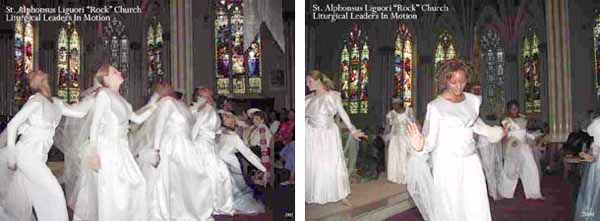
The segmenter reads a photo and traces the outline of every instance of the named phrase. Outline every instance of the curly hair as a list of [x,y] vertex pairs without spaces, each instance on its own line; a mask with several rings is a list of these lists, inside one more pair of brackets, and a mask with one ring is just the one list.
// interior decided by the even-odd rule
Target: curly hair
[[446,88],[446,81],[451,78],[453,73],[459,71],[463,71],[465,74],[467,80],[467,82],[471,73],[471,67],[463,61],[459,59],[449,59],[439,63],[439,66],[437,72],[437,77],[439,92],[443,92]]
[[312,70],[307,73],[307,76],[310,76],[312,79],[321,81],[322,84],[329,90],[334,90],[334,82],[324,73],[318,70]]

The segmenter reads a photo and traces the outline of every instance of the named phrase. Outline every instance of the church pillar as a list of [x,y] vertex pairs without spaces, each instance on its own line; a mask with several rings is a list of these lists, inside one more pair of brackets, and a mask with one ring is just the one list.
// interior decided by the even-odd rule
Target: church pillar
[[172,15],[170,20],[171,24],[170,28],[172,33],[170,42],[171,46],[171,66],[170,70],[171,74],[171,82],[174,88],[177,89],[183,90],[187,103],[191,102],[193,86],[193,62],[192,39],[192,1],[170,1],[171,7],[170,14]]
[[548,46],[548,57],[547,61],[548,73],[548,106],[549,134],[552,142],[564,142],[572,127],[572,108],[570,64],[569,36],[568,7],[568,0],[549,0],[546,5],[546,26]]
[[390,107],[391,100],[394,95],[394,90],[395,79],[393,76],[392,70],[393,60],[392,56],[395,48],[388,46],[383,46],[378,49],[378,52],[381,59],[381,63],[380,66],[382,69],[381,73],[384,73],[379,76],[379,84],[374,85],[382,85],[378,88],[381,100],[378,102],[382,105],[380,107],[376,107],[375,110],[382,108],[378,115],[380,117],[377,121],[379,127],[385,121],[385,117]]

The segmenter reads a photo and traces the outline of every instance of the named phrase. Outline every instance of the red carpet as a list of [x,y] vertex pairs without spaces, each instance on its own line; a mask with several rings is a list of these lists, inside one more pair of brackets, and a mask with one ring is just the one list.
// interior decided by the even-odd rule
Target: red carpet
[[[547,175],[542,176],[541,187],[545,200],[525,200],[521,184],[518,184],[514,199],[506,199],[494,201],[490,198],[490,203],[493,221],[517,221],[521,220],[526,221],[565,221],[572,220],[571,215],[574,205],[572,194],[573,186],[559,175],[547,176]],[[397,220],[408,221],[423,220],[417,209],[415,208],[396,215],[387,220]]]

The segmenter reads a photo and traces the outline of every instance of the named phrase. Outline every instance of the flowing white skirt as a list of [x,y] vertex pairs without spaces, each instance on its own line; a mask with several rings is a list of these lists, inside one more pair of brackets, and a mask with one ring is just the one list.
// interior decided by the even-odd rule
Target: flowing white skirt
[[[491,218],[485,178],[478,154],[472,154],[468,156],[455,156],[451,154],[443,153],[438,153],[434,155],[433,170],[433,175],[436,197],[436,203],[439,203],[435,209],[437,219],[448,221],[489,221]],[[447,147],[441,146],[437,150]]]
[[235,214],[257,214],[264,213],[265,209],[264,205],[253,197],[253,190],[247,186],[238,160],[236,156],[232,154],[226,156],[222,156],[223,161],[226,162],[233,180],[234,181],[233,190],[234,204]]
[[574,216],[574,221],[600,221],[600,160],[596,160],[595,162],[591,163],[586,163],[584,166],[583,175],[581,184],[577,198],[576,208]]
[[45,164],[47,159],[47,154],[52,144],[52,140],[44,139],[37,139],[33,136],[27,136],[23,135],[16,146],[17,156],[17,171],[11,171],[7,169],[7,148],[0,148],[0,186],[0,218],[7,217],[11,220],[32,220],[33,215],[32,210],[32,206],[34,207],[37,215],[41,220],[60,221],[64,221],[68,220],[66,205],[64,194],[56,178]]
[[126,136],[116,137],[106,137],[100,136],[97,143],[98,151],[101,161],[101,169],[97,172],[90,171],[89,169],[81,169],[84,170],[79,182],[76,186],[78,192],[75,196],[74,220],[125,221],[147,221],[147,215],[146,182],[130,151],[127,138]]
[[487,138],[483,136],[479,136],[477,145],[478,149],[481,159],[487,183],[488,191],[489,196],[496,200],[501,198],[498,193],[499,186],[502,175],[502,168],[503,162],[502,151],[502,147],[501,143],[490,143]]
[[212,197],[214,210],[212,214],[221,214],[232,215],[234,211],[233,184],[232,178],[229,172],[227,165],[219,158],[215,152],[215,146],[214,139],[209,139],[202,137],[200,137],[195,140],[195,147],[201,152],[204,163],[210,169],[208,175],[211,181]]
[[389,181],[396,183],[402,184],[406,184],[406,168],[407,164],[408,152],[409,148],[412,148],[408,139],[408,137],[401,135],[396,135],[391,138],[389,145],[388,158],[387,173],[387,177]]
[[348,174],[344,157],[339,128],[335,125],[328,128],[316,128],[307,123],[306,128],[306,184],[305,201],[308,203],[315,203],[324,204],[330,202],[335,202],[346,198],[350,193],[350,186]]
[[210,220],[213,209],[211,194],[211,181],[208,173],[211,169],[204,159],[205,156],[200,149],[196,148],[189,138],[182,135],[167,135],[161,142],[160,161],[154,176],[148,179],[149,187],[149,198],[150,220]]

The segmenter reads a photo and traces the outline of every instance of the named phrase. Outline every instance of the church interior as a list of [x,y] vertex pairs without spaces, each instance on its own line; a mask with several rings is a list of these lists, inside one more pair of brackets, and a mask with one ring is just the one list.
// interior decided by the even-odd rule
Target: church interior
[[[269,152],[274,176],[266,187],[252,185],[256,192],[255,197],[266,205],[266,212],[247,216],[216,216],[217,220],[280,220],[289,219],[293,213],[293,185],[278,185],[290,178],[290,171],[285,169],[278,151],[289,143],[289,139],[282,143],[278,129],[272,125],[287,125],[286,133],[293,134],[294,88],[294,1],[271,0],[267,1],[247,0],[174,1],[164,0],[34,0],[12,1],[3,0],[0,15],[0,52],[5,55],[0,64],[0,131],[4,130],[11,119],[32,94],[27,77],[30,73],[39,70],[48,73],[52,96],[58,97],[68,104],[76,104],[81,101],[83,92],[94,85],[94,75],[103,64],[110,64],[122,73],[124,80],[120,93],[135,110],[145,105],[153,94],[154,86],[159,83],[170,84],[173,89],[183,95],[183,103],[190,104],[195,101],[196,88],[208,88],[214,95],[216,109],[226,109],[236,115],[246,115],[246,110],[255,108],[267,113],[273,134],[272,147],[277,148]],[[65,21],[9,20],[10,15],[25,15],[26,13],[8,13],[5,7],[12,7],[15,11],[23,7],[32,9],[47,8],[81,8],[86,11],[89,6],[114,8],[121,7],[134,8],[130,13],[114,12],[105,13],[91,21]],[[53,147],[49,154],[48,166],[58,178],[62,175],[64,156],[57,148]],[[245,172],[249,164],[240,158]]]
[[[401,100],[402,107],[413,109],[418,123],[424,122],[428,104],[440,94],[436,75],[438,66],[445,60],[456,58],[469,64],[471,73],[465,90],[483,98],[478,116],[488,124],[499,126],[508,113],[507,105],[508,101],[517,101],[521,115],[528,120],[527,131],[537,131],[542,134],[532,148],[539,168],[541,190],[545,200],[525,200],[520,183],[513,199],[494,200],[488,179],[488,189],[493,220],[573,220],[578,193],[587,163],[577,160],[577,153],[570,152],[576,132],[587,129],[592,119],[600,115],[600,2],[591,0],[576,1],[560,0],[493,0],[401,1],[402,4],[428,4],[448,7],[448,11],[428,12],[418,11],[416,19],[340,20],[314,19],[314,6],[340,5],[347,6],[354,3],[338,0],[307,0],[306,5],[306,70],[319,70],[334,81],[334,90],[340,92],[344,108],[355,126],[368,134],[369,138],[356,149],[344,148],[344,154],[350,178],[352,191],[348,198],[350,206],[341,203],[307,204],[306,217],[310,220],[423,220],[404,185],[386,181],[386,168],[388,151],[383,137],[386,126],[386,114],[393,109],[393,97]],[[391,1],[367,0],[357,5],[388,5]],[[341,141],[345,142],[348,132],[343,132]],[[491,172],[485,170],[486,180]],[[494,164],[503,165],[501,159]]]

